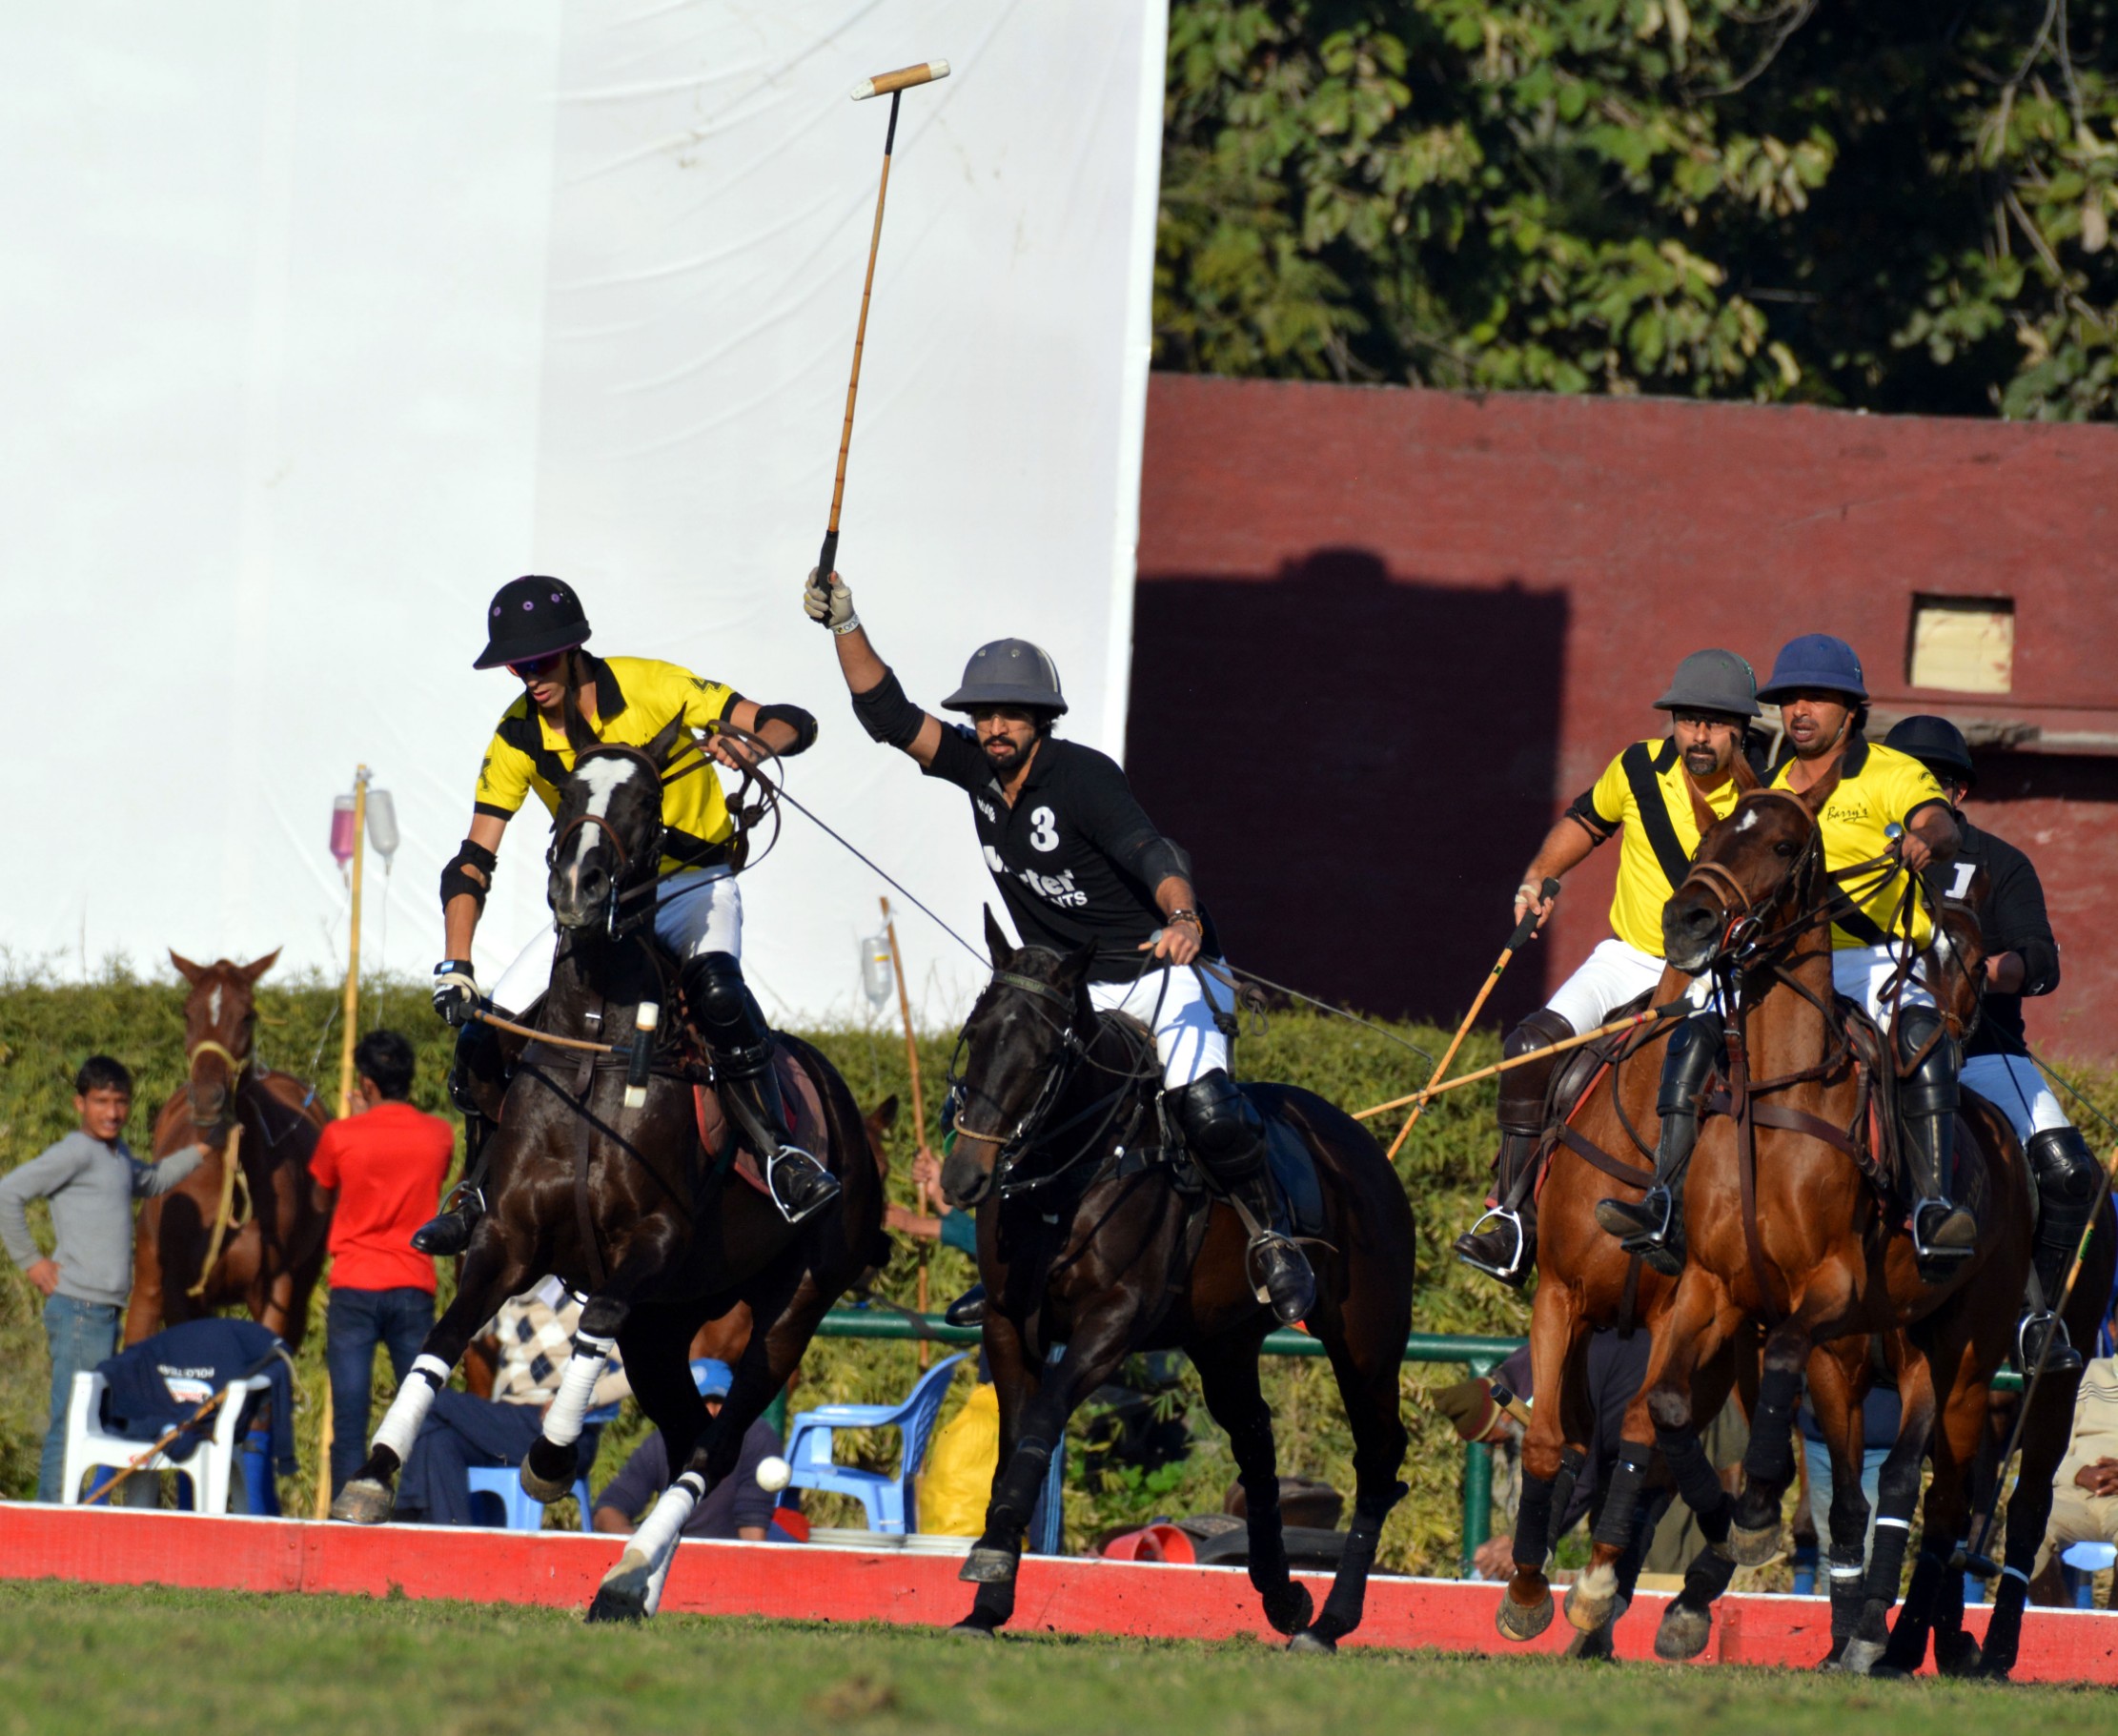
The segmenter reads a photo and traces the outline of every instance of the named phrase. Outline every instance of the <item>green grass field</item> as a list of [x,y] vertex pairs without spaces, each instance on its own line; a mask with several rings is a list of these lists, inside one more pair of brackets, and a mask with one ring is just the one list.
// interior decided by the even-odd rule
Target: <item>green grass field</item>
[[1293,1657],[1264,1645],[1014,1637],[988,1645],[920,1630],[666,1616],[639,1630],[585,1629],[575,1613],[386,1600],[0,1584],[0,1732],[326,1730],[336,1732],[694,1731],[1104,1731],[1177,1736],[1419,1728],[1427,1736],[1523,1736],[1773,1731],[1773,1736],[1828,1736],[1857,1718],[1870,1736],[1919,1736],[1973,1720],[1987,1736],[2035,1729],[2042,1736],[2109,1728],[2106,1691],[1875,1684],[1762,1669],[1569,1665],[1559,1661],[1350,1651],[1333,1659]]

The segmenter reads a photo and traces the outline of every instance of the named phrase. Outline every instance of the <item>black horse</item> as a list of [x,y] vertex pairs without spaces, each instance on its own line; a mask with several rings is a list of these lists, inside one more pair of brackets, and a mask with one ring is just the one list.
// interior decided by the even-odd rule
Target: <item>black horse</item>
[[[547,895],[561,934],[549,990],[488,1117],[497,1124],[488,1157],[489,1208],[475,1229],[454,1301],[435,1326],[377,1434],[367,1462],[332,1505],[334,1518],[377,1523],[390,1517],[392,1485],[436,1392],[482,1323],[549,1273],[588,1297],[560,1391],[520,1472],[525,1490],[548,1501],[571,1489],[587,1398],[614,1342],[635,1396],[662,1433],[676,1478],[597,1593],[590,1620],[635,1619],[654,1610],[679,1528],[696,1501],[737,1468],[743,1433],[793,1373],[825,1313],[865,1269],[886,1256],[881,1178],[868,1154],[861,1114],[842,1077],[812,1049],[782,1034],[776,1042],[791,1061],[789,1107],[813,1096],[803,1142],[842,1179],[841,1198],[796,1226],[734,1170],[734,1133],[713,1153],[703,1145],[693,1088],[706,1077],[686,1029],[675,1007],[677,971],[648,932],[665,779],[713,771],[671,766],[696,750],[676,722],[644,749],[607,745],[584,752],[561,787]],[[687,1349],[698,1327],[745,1303],[757,1322],[721,1412],[710,1423],[688,1371]],[[554,1036],[614,1046],[607,1054],[551,1043]]]
[[1273,1432],[1257,1376],[1261,1343],[1275,1322],[1246,1270],[1247,1232],[1232,1208],[1204,1191],[1163,1111],[1161,1070],[1151,1035],[1133,1021],[1093,1010],[1083,989],[1091,954],[1011,948],[988,911],[986,929],[996,972],[962,1031],[954,1147],[943,1168],[943,1189],[958,1207],[976,1207],[979,1266],[988,1295],[982,1340],[1001,1402],[999,1456],[986,1526],[962,1573],[980,1587],[960,1633],[988,1636],[1010,1616],[1024,1532],[1051,1455],[1074,1408],[1134,1351],[1181,1348],[1198,1369],[1208,1408],[1229,1434],[1248,1503],[1249,1572],[1271,1624],[1301,1649],[1328,1650],[1357,1626],[1382,1522],[1406,1489],[1397,1477],[1407,1443],[1397,1384],[1410,1321],[1415,1246],[1410,1203],[1381,1149],[1356,1122],[1312,1093],[1275,1084],[1245,1087],[1270,1129],[1276,1170],[1294,1182],[1296,1230],[1312,1238],[1318,1297],[1306,1323],[1329,1354],[1355,1440],[1356,1514],[1332,1591],[1314,1627],[1310,1592],[1291,1579],[1282,1533]]

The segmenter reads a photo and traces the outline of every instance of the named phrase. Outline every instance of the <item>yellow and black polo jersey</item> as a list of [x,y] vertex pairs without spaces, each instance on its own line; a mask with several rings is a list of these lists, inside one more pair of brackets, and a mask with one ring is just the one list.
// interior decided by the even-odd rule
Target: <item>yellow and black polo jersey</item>
[[[688,727],[703,728],[723,719],[739,696],[727,685],[699,677],[677,664],[652,660],[616,657],[595,660],[596,713],[589,725],[605,744],[643,746],[680,714]],[[546,724],[525,693],[504,713],[481,765],[475,796],[476,811],[510,820],[532,791],[556,814],[559,782],[572,769],[575,756],[562,732]],[[664,850],[662,871],[721,861],[733,827],[718,775],[709,766],[668,783],[663,795]],[[696,753],[696,748],[679,758],[671,769],[682,770]]]
[[[1889,845],[1884,829],[1890,822],[1908,826],[1913,815],[1929,805],[1945,805],[1945,797],[1932,774],[1917,759],[1857,735],[1850,739],[1842,758],[1839,783],[1821,814],[1826,868],[1835,870],[1880,856]],[[1833,950],[1870,947],[1892,938],[1901,902],[1909,890],[1910,877],[1898,872],[1863,899],[1845,926],[1833,925]],[[1924,946],[1932,928],[1924,907],[1915,902],[1913,942]],[[1790,759],[1777,771],[1771,786],[1784,789],[1795,760]],[[1865,885],[1871,876],[1856,877],[1855,888]]]
[[[1686,870],[1701,836],[1680,751],[1673,738],[1637,742],[1615,757],[1590,790],[1568,809],[1601,837],[1622,826],[1623,833],[1610,924],[1617,937],[1658,959],[1663,956],[1661,911]],[[1731,812],[1740,792],[1732,775],[1715,790],[1699,789],[1701,797],[1717,819]]]

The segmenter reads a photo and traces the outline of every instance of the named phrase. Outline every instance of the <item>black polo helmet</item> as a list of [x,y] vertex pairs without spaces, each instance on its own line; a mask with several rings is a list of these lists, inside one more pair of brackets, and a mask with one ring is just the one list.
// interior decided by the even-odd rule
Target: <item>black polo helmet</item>
[[1062,716],[1068,709],[1055,662],[1045,652],[1028,640],[1010,638],[989,643],[975,651],[967,664],[959,688],[941,703],[945,708],[961,711],[988,707],[1012,707]]
[[1940,780],[1945,779],[1969,786],[1975,783],[1976,772],[1968,745],[1959,727],[1945,718],[1929,713],[1902,718],[1886,734],[1883,745],[1920,761]]
[[1721,649],[1704,649],[1690,654],[1678,665],[1668,689],[1654,705],[1658,709],[1705,711],[1741,719],[1759,717],[1753,667],[1740,655]]
[[481,669],[536,660],[582,645],[592,630],[573,588],[560,579],[531,575],[510,581],[496,593],[488,608],[488,643],[473,666]]

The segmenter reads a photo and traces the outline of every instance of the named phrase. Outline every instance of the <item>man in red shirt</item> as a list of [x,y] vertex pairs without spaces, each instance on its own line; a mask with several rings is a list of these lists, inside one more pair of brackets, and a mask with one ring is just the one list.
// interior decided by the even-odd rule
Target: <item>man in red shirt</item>
[[332,1259],[325,1350],[333,1400],[331,1478],[334,1494],[358,1470],[366,1456],[375,1352],[378,1343],[387,1346],[397,1380],[403,1381],[434,1320],[436,1276],[433,1260],[410,1248],[411,1234],[437,1213],[455,1141],[449,1123],[413,1108],[407,1100],[415,1073],[415,1052],[405,1036],[380,1028],[362,1038],[354,1051],[358,1088],[350,1095],[349,1115],[325,1127],[311,1162],[312,1178],[326,1195],[336,1194],[329,1244]]

